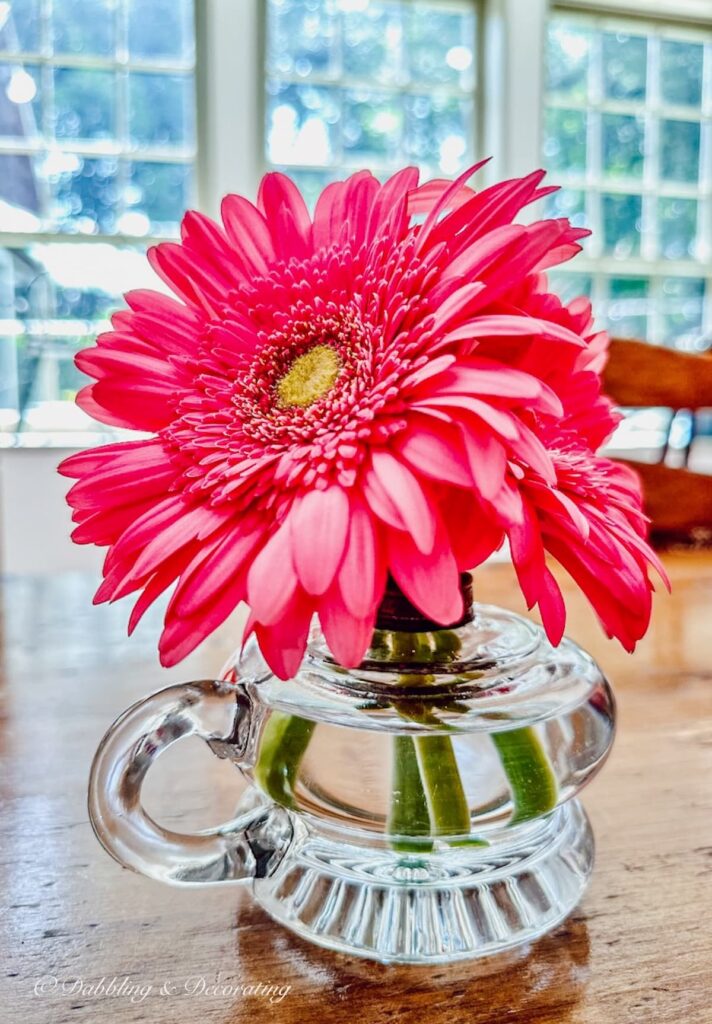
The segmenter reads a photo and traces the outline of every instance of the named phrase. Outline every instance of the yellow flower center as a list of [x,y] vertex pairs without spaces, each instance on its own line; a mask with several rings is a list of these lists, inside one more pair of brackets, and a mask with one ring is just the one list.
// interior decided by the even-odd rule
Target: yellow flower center
[[321,344],[314,347],[294,360],[289,370],[277,383],[278,403],[283,408],[298,406],[306,407],[324,396],[334,384],[340,370],[340,360],[334,349],[327,345]]

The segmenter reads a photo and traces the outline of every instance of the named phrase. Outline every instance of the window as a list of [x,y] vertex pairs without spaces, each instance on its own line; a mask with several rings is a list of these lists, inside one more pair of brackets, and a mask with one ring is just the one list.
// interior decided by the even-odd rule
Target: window
[[406,163],[417,163],[428,176],[453,176],[473,160],[477,80],[476,37],[476,4],[466,0],[267,0],[265,163],[290,173],[312,203],[325,183],[366,166],[382,177]]
[[550,200],[549,211],[590,227],[594,232],[570,270],[555,275],[557,286],[565,293],[589,292],[599,315],[612,334],[695,350],[712,345],[712,276],[710,270],[712,218],[712,31],[699,28],[555,11],[548,24],[543,152],[545,165],[565,188]]
[[[642,13],[646,0],[624,0],[639,17],[596,14],[593,0],[570,0],[571,10],[538,0],[237,0],[0,0],[0,442],[43,443],[52,433],[97,430],[71,401],[81,382],[71,357],[102,329],[123,290],[156,282],[143,256],[147,244],[177,234],[180,215],[200,194],[203,208],[216,214],[219,194],[232,189],[253,194],[261,170],[278,167],[296,178],[311,204],[325,183],[367,165],[383,178],[404,163],[417,163],[426,176],[453,176],[483,154],[496,156],[481,180],[526,173],[542,161],[565,188],[549,201],[549,214],[565,214],[593,228],[594,235],[574,264],[553,276],[563,295],[586,291],[611,332],[694,349],[709,347],[712,333],[712,15],[702,28],[691,19],[698,0],[649,0],[649,9],[688,21],[656,21]],[[201,57],[200,179],[196,183],[195,16]]]
[[149,241],[176,234],[180,217],[193,198],[195,145],[193,0],[2,0],[0,6],[0,425],[7,441],[15,431],[27,432],[38,443],[50,432],[92,429],[94,425],[70,402],[82,381],[72,362],[74,352],[100,331],[123,290],[155,281],[142,256]]

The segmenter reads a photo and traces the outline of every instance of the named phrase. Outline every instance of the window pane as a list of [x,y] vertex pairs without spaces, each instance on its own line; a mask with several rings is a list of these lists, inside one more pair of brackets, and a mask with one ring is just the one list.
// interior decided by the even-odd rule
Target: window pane
[[620,258],[638,254],[640,250],[640,240],[642,205],[642,198],[638,195],[602,195],[603,241],[605,250]]
[[304,184],[311,199],[319,184],[367,165],[381,177],[407,162],[417,162],[424,175],[452,175],[462,170],[475,151],[473,134],[476,51],[475,5],[469,0],[347,0],[267,0],[266,91],[266,155],[269,165],[288,168],[290,174]]
[[102,430],[72,403],[76,392],[87,380],[74,368],[73,357],[77,350],[88,345],[97,332],[105,328],[107,315],[120,304],[119,294],[128,288],[152,286],[154,279],[143,253],[102,244],[80,243],[50,243],[18,249],[0,249],[0,431],[21,429],[33,432]]
[[343,74],[348,78],[360,79],[365,82],[396,83],[408,75],[404,65],[404,30],[402,12],[398,5],[370,3],[366,11],[345,12],[343,18]]
[[703,73],[704,48],[702,44],[664,40],[661,46],[661,95],[665,102],[699,107],[701,102]]
[[[72,361],[75,350],[93,339],[123,291],[137,287],[155,287],[158,281],[145,258],[143,237],[178,235],[180,218],[193,196],[194,107],[192,62],[194,53],[194,0],[0,0],[0,52],[16,55],[0,62],[0,232],[47,235],[47,242],[0,250],[0,430],[56,431],[103,430],[70,402],[82,380]],[[132,249],[100,240],[80,241],[81,236],[113,235],[119,232],[138,241]],[[133,64],[136,59],[152,63],[150,72]]]
[[55,171],[47,175],[52,197],[50,211],[53,227],[59,230],[84,233],[111,233],[115,227],[118,193],[116,181],[118,162],[114,157],[94,159],[67,154],[62,156],[64,167],[58,166]]
[[561,189],[546,198],[546,215],[551,218],[558,218],[567,217],[576,227],[582,227],[587,225],[586,196],[583,190]]
[[53,4],[52,33],[55,52],[63,54],[78,54],[110,56],[114,53],[116,42],[117,9],[119,5],[117,0],[62,0]]
[[107,71],[76,69],[54,69],[54,131],[57,139],[84,139],[88,140],[109,139],[116,134],[115,115],[116,108],[115,75]]
[[621,33],[603,33],[603,56],[604,94],[611,99],[644,99],[646,94],[647,54],[647,38],[638,36],[631,36]]
[[406,5],[404,11],[407,21],[407,40],[406,51],[409,74],[412,81],[435,84],[448,84],[465,89],[472,89],[474,85],[474,56],[475,26],[473,14],[465,10],[458,12],[442,9],[437,4],[422,3],[412,6]]
[[119,223],[119,230],[123,233],[142,235],[149,234],[176,234],[180,220],[189,203],[192,190],[192,169],[191,165],[154,162],[133,162],[130,166],[128,182],[124,195],[125,209]]
[[39,16],[40,0],[12,0],[12,4],[6,1],[0,9],[0,50],[15,52],[37,52],[40,48],[40,23]]
[[546,111],[545,126],[544,154],[549,169],[574,173],[582,173],[586,171],[587,148],[587,116],[585,111],[551,108]]
[[42,129],[42,80],[40,68],[37,64],[19,63],[0,63],[0,94],[3,100],[0,104],[0,136],[11,137],[18,139],[35,139]]
[[470,128],[473,116],[472,101],[430,94],[405,97],[405,152],[412,161],[429,169],[433,175],[455,176],[473,159]]
[[546,62],[547,86],[550,92],[576,99],[586,99],[591,39],[590,33],[576,24],[557,19],[550,25],[548,33]]
[[698,202],[693,200],[666,197],[659,200],[658,210],[660,230],[660,246],[662,255],[667,259],[682,259],[694,257],[697,235]]
[[341,114],[339,92],[330,88],[273,83],[269,84],[270,93],[267,105],[267,155],[271,163],[330,164],[335,160],[339,151],[338,142],[338,126]]
[[664,278],[662,291],[663,295],[663,342],[667,344],[673,343],[681,347],[703,350],[709,347],[709,339],[705,340],[702,326],[705,291],[705,280],[696,278]]
[[649,278],[619,277],[612,277],[609,282],[608,328],[613,335],[647,340],[648,335],[648,311],[650,284]]
[[0,230],[6,232],[15,232],[24,231],[33,232],[41,229],[41,200],[38,188],[38,175],[36,171],[36,159],[30,156],[0,153]]
[[342,120],[342,139],[345,159],[350,163],[366,165],[373,161],[388,164],[394,161],[400,147],[403,125],[403,113],[397,97],[387,93],[383,94],[349,90],[344,94]]
[[192,80],[189,76],[133,73],[129,77],[129,108],[130,136],[132,141],[140,144],[158,146],[191,144],[194,137],[194,117],[192,97]]
[[[294,75],[303,78],[313,73],[335,77],[340,71],[336,44],[338,25],[334,4],[323,0],[306,4],[301,0],[282,0],[268,3],[267,43],[266,64],[270,73],[277,75]],[[345,39],[344,46],[354,45]]]
[[[24,0],[0,0],[0,48],[18,51],[17,57],[0,62],[0,151],[0,229],[6,231],[149,234],[175,233],[183,206],[191,202],[192,174],[185,168],[195,146],[193,78],[189,63],[181,75],[170,67],[159,71],[162,60],[189,62],[193,53],[192,0],[64,0],[39,4]],[[137,148],[144,151],[153,164],[163,164],[165,181],[172,184],[171,195],[160,199],[146,184],[146,201],[131,186],[133,172],[129,164]],[[130,47],[156,63],[156,71],[136,71],[121,51],[122,70],[117,71],[116,32],[124,43],[127,27]],[[21,44],[34,49],[34,59],[19,51]],[[172,165],[165,151],[180,148]],[[39,64],[39,51],[52,62]],[[161,219],[150,222],[150,209]],[[137,35],[139,14],[144,30]],[[16,152],[26,146],[33,154]]]
[[[703,324],[710,323],[709,296],[704,291],[680,297],[668,295],[670,281],[680,288],[708,277],[707,238],[701,235],[709,213],[709,171],[704,162],[712,130],[709,84],[712,55],[712,29],[657,22],[653,17],[622,20],[606,14],[555,14],[550,15],[547,52],[547,91],[543,145],[544,163],[559,181],[571,186],[545,200],[549,216],[568,216],[575,225],[590,223],[597,230],[577,263],[592,274],[597,296],[609,289],[608,320],[615,332],[644,338],[652,342],[702,346]],[[666,261],[687,265],[698,277],[673,278],[666,275]],[[615,271],[613,259],[632,272],[628,278]]]
[[154,60],[172,60],[190,62],[194,57],[193,0],[127,0],[128,14],[128,47],[130,57]]
[[94,158],[57,150],[44,156],[0,155],[0,231],[39,231],[45,229],[74,233],[90,234],[118,232],[131,235],[175,235],[185,209],[192,203],[193,173],[191,163],[149,162],[126,163],[114,156]]
[[667,180],[690,182],[697,182],[699,174],[700,142],[701,135],[699,122],[664,120],[661,124],[661,174]]
[[591,275],[582,274],[561,270],[553,270],[549,275],[550,286],[566,305],[580,296],[590,297],[592,291],[593,283]]
[[604,114],[602,118],[602,145],[604,174],[614,177],[629,177],[640,178],[643,172],[644,150],[644,124],[643,119],[635,116],[612,114]]

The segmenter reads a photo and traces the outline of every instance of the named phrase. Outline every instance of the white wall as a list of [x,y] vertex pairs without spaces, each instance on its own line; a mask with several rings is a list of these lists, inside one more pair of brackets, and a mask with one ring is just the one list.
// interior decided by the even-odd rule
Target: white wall
[[85,569],[99,574],[104,554],[92,546],[77,546],[70,541],[71,514],[63,498],[72,482],[58,475],[55,467],[72,451],[60,448],[15,448],[0,450],[0,570],[10,573],[54,573],[59,571]]

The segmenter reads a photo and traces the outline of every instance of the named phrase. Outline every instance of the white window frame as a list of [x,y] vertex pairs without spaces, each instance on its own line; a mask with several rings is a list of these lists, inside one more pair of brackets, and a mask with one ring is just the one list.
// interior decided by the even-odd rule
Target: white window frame
[[[266,27],[266,0],[196,0],[197,16],[197,79],[199,120],[198,141],[198,179],[202,184],[199,194],[201,208],[212,215],[218,214],[221,196],[229,192],[239,192],[249,197],[255,195],[262,175],[267,168],[265,157],[265,125],[264,50]],[[484,90],[496,86],[480,76],[475,93],[475,117],[480,143],[488,130],[486,112],[482,110]],[[469,0],[479,16],[486,7],[488,0]],[[480,30],[478,60],[482,63],[486,45]],[[481,17],[478,28],[490,32],[485,18]]]
[[196,0],[197,167],[198,197],[201,210],[213,216],[218,216],[222,195],[235,192],[251,197],[255,196],[262,172],[264,93],[262,70],[264,42],[264,0]]
[[[544,90],[544,47],[548,19],[553,8],[620,14],[712,26],[712,5],[706,0],[470,0],[479,10],[479,79],[477,91],[477,155],[495,157],[482,175],[485,181],[528,173],[542,164],[541,149]],[[264,168],[264,121],[265,103],[263,65],[266,0],[195,0],[196,26],[196,201],[199,208],[217,217],[222,195],[232,191],[254,197]],[[120,246],[146,245],[157,239],[121,235],[86,235],[53,233],[0,234],[0,245],[16,248],[35,242],[108,243]],[[581,257],[576,263],[580,272],[605,268],[597,259]],[[712,318],[712,301],[707,301],[708,318]],[[712,295],[712,275],[708,274],[708,287]]]
[[[217,216],[221,197],[230,191],[254,196],[264,169],[264,87],[263,82],[264,0],[196,0],[196,63],[197,125],[196,194],[198,208]],[[481,0],[480,43],[481,80],[479,118],[481,151],[494,157],[485,175],[491,179],[526,173],[541,164],[541,139],[544,78],[543,50],[548,18],[553,8],[567,8],[712,25],[712,7],[708,0],[530,0]],[[152,240],[113,234],[109,236],[65,236],[68,241],[108,240],[118,245],[136,245]],[[23,236],[27,241],[50,240],[54,235]],[[0,234],[0,244],[8,242],[8,236]]]
[[[197,184],[198,207],[214,216],[218,214],[221,196],[231,191],[254,197],[263,168],[264,114],[263,58],[264,30],[264,0],[196,0]],[[522,174],[540,166],[544,88],[544,43],[548,17],[554,4],[548,0],[482,0],[484,16],[480,20],[481,95],[487,99],[479,114],[481,153],[495,156],[484,173],[485,181]],[[0,450],[0,566],[15,571],[50,571],[87,565],[93,552],[71,546],[69,539],[69,516],[61,496],[67,484],[51,473],[51,466],[67,452],[61,448],[45,454],[40,450],[16,448]],[[568,0],[555,6],[656,18],[712,26],[711,0]],[[37,545],[38,527],[27,528],[7,514],[8,508],[29,508],[42,507],[42,545]]]
[[[115,92],[118,139],[96,145],[90,140],[73,140],[57,147],[58,152],[66,151],[89,159],[115,158],[119,161],[119,182],[125,185],[128,162],[169,163],[193,167],[194,173],[194,194],[190,202],[199,201],[200,182],[197,155],[197,124],[200,119],[197,107],[197,72],[188,61],[134,59],[119,55],[100,57],[84,54],[56,54],[46,52],[44,33],[48,11],[46,3],[39,8],[43,19],[42,35],[36,51],[17,54],[11,51],[0,51],[4,63],[28,64],[36,67],[46,90],[50,82],[49,75],[54,68],[81,70],[101,70],[125,75],[134,72],[186,76],[193,75],[196,104],[196,138],[180,146],[168,147],[153,145],[134,150],[124,146],[129,125],[126,93],[122,87]],[[37,244],[44,246],[64,245],[99,246],[141,250],[166,239],[164,235],[98,231],[92,234],[55,229],[31,231],[0,231],[0,250],[20,251]],[[40,430],[0,435],[0,449],[9,443],[14,447],[51,447],[59,445],[82,446],[93,443],[103,443],[114,435],[112,428],[83,430],[59,429]],[[44,153],[48,149],[43,132],[37,139],[3,140],[2,155],[18,155],[30,157]],[[89,323],[79,320],[62,320],[61,336],[86,337],[86,345],[106,325],[97,318]],[[34,335],[51,337],[46,320],[39,318],[32,326]],[[41,372],[52,375],[54,368],[52,361],[45,358]],[[195,0],[197,12],[201,0]],[[20,330],[16,323],[10,330]],[[120,17],[118,8],[113,17]]]
[[[151,73],[184,75],[192,72],[197,80],[197,69],[188,68],[183,62],[164,61],[130,60],[127,65],[119,59],[70,54],[55,55],[42,53],[27,55],[23,52],[19,57],[11,52],[1,52],[3,61],[11,62],[15,60],[35,64],[44,77],[46,69],[55,68],[81,70],[112,70],[119,73],[136,70],[142,73]],[[47,243],[58,241],[77,244],[106,243],[122,247],[141,247],[163,240],[163,236],[97,232],[93,234],[65,232],[60,229],[34,232],[14,232],[0,231],[0,247],[19,248],[36,242]],[[91,141],[77,140],[61,148],[89,159],[113,157],[123,161],[154,162],[167,162],[194,166],[198,176],[197,146],[197,124],[195,144],[166,149],[159,146],[150,146],[143,149],[127,152],[118,145],[113,150],[93,145]],[[41,153],[47,148],[43,138],[16,143],[5,141],[2,147],[2,154],[32,155]],[[122,91],[118,93],[117,112],[120,123],[128,118]],[[200,118],[197,103],[197,86],[196,82],[196,123]],[[195,0],[196,12],[202,0]],[[199,193],[199,183],[196,182],[196,197]],[[198,49],[196,41],[196,64],[198,57]]]
[[[594,309],[605,309],[605,281],[612,278],[645,278],[651,281],[651,291],[646,301],[650,303],[653,317],[647,328],[653,340],[662,337],[662,282],[665,277],[705,280],[705,302],[703,312],[702,334],[707,338],[712,335],[712,177],[709,169],[700,185],[678,183],[667,186],[656,174],[643,176],[638,182],[606,182],[604,193],[628,195],[633,190],[642,197],[643,230],[639,255],[628,257],[624,261],[602,253],[602,228],[599,204],[594,204],[598,216],[587,223],[594,231],[589,250],[578,256],[571,270],[591,276],[593,285],[592,298]],[[695,0],[660,1],[654,5],[648,0],[599,0],[553,0],[548,13],[579,14],[594,18],[597,28],[624,26],[634,32],[637,26],[655,26],[655,38],[696,39],[695,28],[712,33],[712,7],[705,1],[705,17],[701,17],[702,5]],[[658,197],[667,195],[693,199],[700,203],[698,254],[695,260],[666,260],[652,250],[652,226],[657,218],[655,207]],[[591,111],[620,109],[621,113],[642,113],[645,123],[646,168],[652,155],[657,159],[657,132],[661,118],[701,121],[704,125],[702,159],[709,168],[710,113],[708,109],[690,116],[689,112],[668,106],[660,99],[655,105],[649,96],[644,104],[632,103],[637,109],[628,111],[627,103],[601,100],[595,105],[561,100],[560,106]],[[583,176],[562,177],[557,183],[583,191],[600,185],[600,180],[589,181],[588,168]],[[543,91],[540,107],[543,117],[547,103]],[[559,105],[554,98],[547,105]]]
[[[699,24],[712,25],[711,0],[487,0],[471,0],[481,8],[480,27],[479,149],[494,158],[484,175],[490,180],[527,173],[541,164],[542,115],[544,91],[544,47],[548,19],[553,8],[567,8]],[[198,19],[198,175],[201,207],[215,215],[222,195],[233,190],[254,196],[264,167],[264,98],[263,65],[265,0],[196,0]]]

